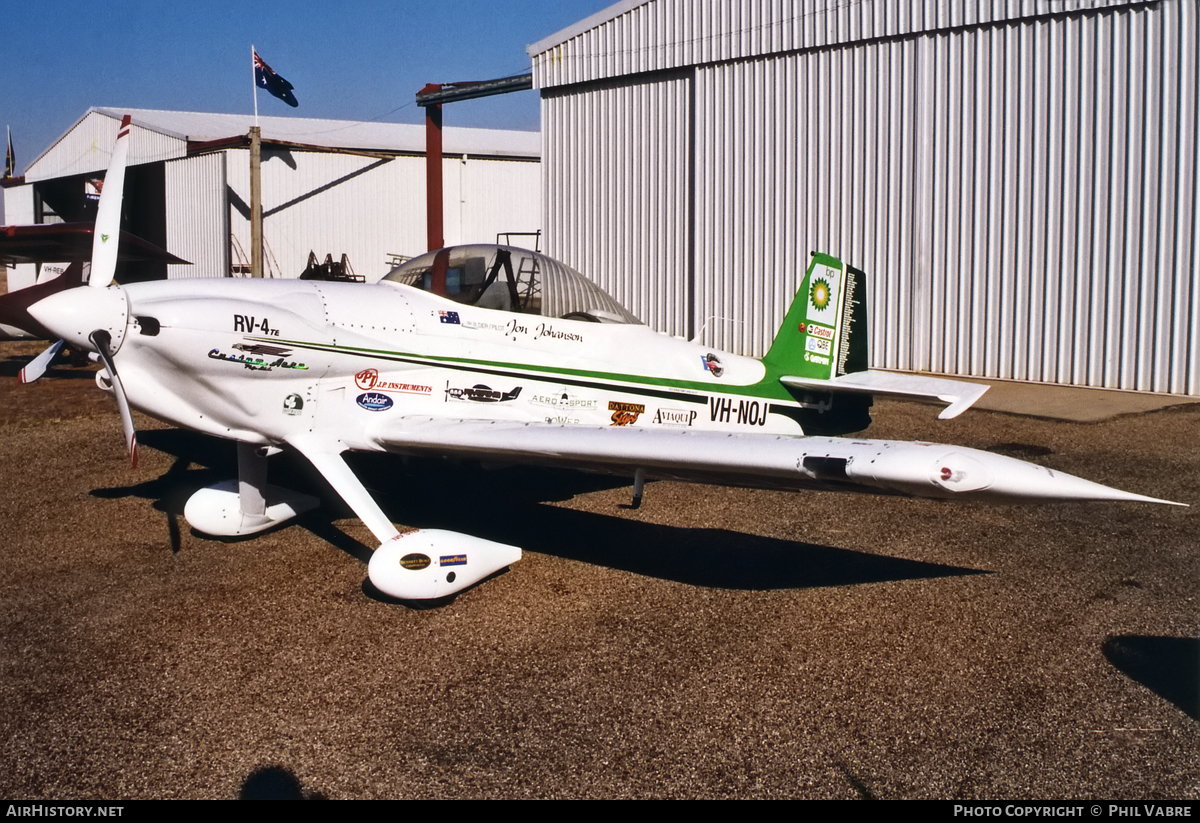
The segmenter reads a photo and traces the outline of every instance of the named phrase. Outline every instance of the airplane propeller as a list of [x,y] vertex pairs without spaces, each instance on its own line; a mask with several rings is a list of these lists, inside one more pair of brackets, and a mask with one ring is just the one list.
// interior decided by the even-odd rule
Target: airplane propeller
[[132,418],[131,409],[110,351],[111,337],[107,331],[98,328],[88,336],[108,373],[108,378],[118,405],[126,444],[129,450],[132,468],[137,468],[138,460],[136,433]]
[[23,384],[33,383],[45,373],[53,359],[62,348],[65,341],[59,338],[49,347],[22,368],[18,376],[19,382]]
[[[78,287],[56,292],[28,307],[28,312],[35,320],[65,336],[73,346],[92,347],[105,369],[108,377],[102,383],[110,387],[118,405],[126,444],[134,469],[138,463],[136,435],[130,405],[116,367],[113,356],[123,338],[128,321],[128,307],[125,295],[120,286],[113,283],[119,246],[121,209],[131,118],[126,114],[121,123],[101,196],[94,230],[91,269],[86,289]],[[30,383],[41,376],[66,340],[60,338],[21,371],[21,382]]]
[[[115,274],[120,233],[120,220],[131,117],[125,114],[120,125],[116,142],[101,194],[93,236],[92,259],[87,285],[92,288],[105,289],[112,284]],[[20,383],[32,383],[43,375],[54,357],[65,343],[60,338],[23,368],[19,376]],[[122,389],[118,389],[117,394],[128,442],[132,429],[132,423]],[[116,385],[120,385],[106,343],[97,349]],[[131,453],[136,467],[136,446],[131,443]]]

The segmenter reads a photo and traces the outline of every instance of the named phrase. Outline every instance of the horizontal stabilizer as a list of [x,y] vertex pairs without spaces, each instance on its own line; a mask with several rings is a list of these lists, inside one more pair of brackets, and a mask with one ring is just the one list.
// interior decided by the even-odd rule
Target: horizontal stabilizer
[[939,419],[950,419],[956,417],[974,404],[990,387],[986,385],[917,375],[870,370],[848,374],[825,380],[793,376],[784,376],[779,379],[785,386],[826,391],[863,393],[935,400],[950,404],[938,415]]

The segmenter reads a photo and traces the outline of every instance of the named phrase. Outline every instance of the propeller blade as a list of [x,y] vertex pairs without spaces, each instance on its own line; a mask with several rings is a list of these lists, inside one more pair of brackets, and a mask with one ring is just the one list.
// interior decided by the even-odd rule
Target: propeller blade
[[36,381],[44,374],[52,360],[64,345],[64,341],[59,339],[26,365],[19,373],[19,383],[28,384]]
[[114,395],[117,401],[125,439],[130,453],[132,468],[137,468],[138,461],[136,436],[130,407],[122,384],[119,377],[113,360],[109,352],[109,345],[112,339],[106,330],[95,330],[89,337],[110,377]]
[[93,236],[93,245],[91,267],[88,285],[95,288],[105,288],[112,283],[116,268],[125,170],[131,126],[131,116],[127,114],[122,120],[114,149],[101,193]]

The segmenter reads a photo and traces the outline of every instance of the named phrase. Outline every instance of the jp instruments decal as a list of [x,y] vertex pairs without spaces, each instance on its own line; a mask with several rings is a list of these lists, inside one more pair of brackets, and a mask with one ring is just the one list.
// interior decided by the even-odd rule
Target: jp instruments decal
[[377,392],[368,392],[357,397],[356,401],[359,406],[370,411],[383,411],[393,407],[393,400],[385,394]]
[[720,378],[725,370],[717,355],[709,353],[701,358],[704,369],[710,372],[715,377]]
[[656,410],[653,422],[657,424],[676,427],[691,427],[693,422],[699,413],[694,410],[684,410],[676,409],[660,408]]
[[451,387],[447,380],[446,395],[447,400],[482,402],[502,402],[515,400],[519,396],[522,387],[518,386],[507,392],[496,391],[485,385],[479,384],[469,388],[459,387]]
[[730,398],[711,397],[709,401],[711,422],[718,422],[725,423],[734,422],[741,425],[764,426],[767,421],[769,404],[766,402],[738,400],[735,408]]
[[611,420],[613,426],[623,426],[632,425],[636,423],[639,417],[645,410],[644,404],[637,404],[614,401],[608,401],[608,410],[612,412]]
[[299,394],[290,394],[285,399],[283,405],[283,410],[284,414],[293,416],[300,415],[303,409],[304,404],[303,399]]
[[[253,345],[239,345],[234,345],[234,349],[242,349],[250,354],[224,354],[217,348],[212,348],[208,354],[209,358],[243,365],[247,369],[258,371],[270,371],[277,369],[307,370],[308,366],[299,362],[285,360],[286,355],[290,354],[291,350],[271,346]],[[256,357],[255,354],[262,354],[262,357]]]
[[380,380],[377,369],[369,368],[358,372],[354,378],[358,389],[430,395],[432,394],[432,386]]

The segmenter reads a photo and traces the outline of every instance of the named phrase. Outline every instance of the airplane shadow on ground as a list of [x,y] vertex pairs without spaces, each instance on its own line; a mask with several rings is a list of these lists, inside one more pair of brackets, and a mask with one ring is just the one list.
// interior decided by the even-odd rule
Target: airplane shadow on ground
[[[406,461],[390,455],[352,454],[349,463],[392,520],[412,527],[456,530],[539,553],[702,587],[751,590],[808,588],[983,574],[987,571],[924,562],[719,529],[676,527],[546,505],[588,492],[629,486],[629,479],[555,469],[517,466],[496,471],[482,470],[477,463],[422,459]],[[157,479],[130,487],[94,490],[93,495],[107,498],[131,496],[146,498],[167,515],[173,551],[179,551],[178,522],[188,497],[198,488],[237,475],[234,443],[183,430],[154,430],[138,434],[141,445],[177,457],[170,469]],[[317,472],[300,456],[288,453],[271,458],[270,482],[320,497],[324,505],[298,519],[297,524],[366,563],[372,550],[334,525],[335,520],[355,516]]]
[[1124,674],[1182,710],[1193,719],[1200,719],[1200,639],[1193,638],[1135,635],[1118,635],[1108,637],[1102,647],[1106,659]]

